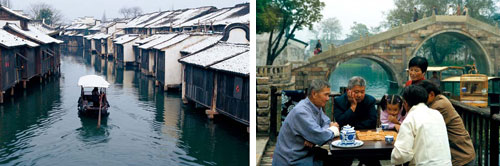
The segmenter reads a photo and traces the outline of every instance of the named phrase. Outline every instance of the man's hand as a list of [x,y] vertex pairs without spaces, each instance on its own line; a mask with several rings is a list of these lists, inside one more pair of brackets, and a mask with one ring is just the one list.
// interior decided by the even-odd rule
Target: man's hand
[[389,121],[395,124],[399,124],[399,121],[398,121],[396,116],[390,115],[389,114],[388,119]]
[[339,125],[337,122],[331,122],[329,126],[329,127],[336,126],[338,129]]
[[347,93],[348,100],[351,105],[350,106],[350,107],[353,112],[355,112],[357,104],[357,102],[354,96],[354,92],[350,90],[348,90]]
[[310,148],[314,147],[315,144],[306,140],[305,139],[304,146]]

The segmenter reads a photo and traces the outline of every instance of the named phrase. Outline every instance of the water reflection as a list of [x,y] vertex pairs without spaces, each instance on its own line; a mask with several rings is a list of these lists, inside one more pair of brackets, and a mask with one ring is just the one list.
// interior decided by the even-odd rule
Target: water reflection
[[84,117],[80,117],[81,127],[76,129],[76,130],[79,134],[79,135],[78,139],[83,142],[88,144],[105,143],[109,141],[109,133],[107,121],[108,121],[106,117],[101,120],[101,125],[98,129],[97,126],[97,120],[95,119],[88,118]]

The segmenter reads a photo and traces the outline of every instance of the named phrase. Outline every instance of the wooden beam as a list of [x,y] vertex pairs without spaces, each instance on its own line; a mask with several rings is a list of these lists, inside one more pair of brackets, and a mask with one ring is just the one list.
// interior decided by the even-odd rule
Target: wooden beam
[[210,109],[208,110],[206,110],[206,114],[207,114],[209,119],[213,119],[215,117],[213,116],[219,113],[216,110],[217,94],[217,75],[218,75],[215,71],[214,76],[214,85],[212,99],[212,104]]

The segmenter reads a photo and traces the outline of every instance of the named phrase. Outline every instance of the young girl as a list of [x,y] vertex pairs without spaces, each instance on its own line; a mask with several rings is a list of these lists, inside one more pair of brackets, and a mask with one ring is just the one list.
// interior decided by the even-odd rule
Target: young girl
[[381,100],[380,105],[381,103],[382,110],[383,110],[380,115],[380,120],[382,124],[389,124],[388,130],[389,129],[395,129],[398,131],[401,124],[406,116],[406,113],[403,108],[402,103],[403,103],[402,98],[398,95],[385,95]]

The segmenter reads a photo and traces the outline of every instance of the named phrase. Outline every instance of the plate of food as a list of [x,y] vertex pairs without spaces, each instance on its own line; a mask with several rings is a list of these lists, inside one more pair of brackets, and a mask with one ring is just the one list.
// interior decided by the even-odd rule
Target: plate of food
[[345,144],[340,141],[342,140],[336,140],[331,143],[332,146],[342,148],[353,148],[362,146],[364,143],[363,141],[359,140],[354,140],[356,141],[352,144]]

